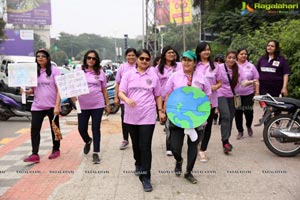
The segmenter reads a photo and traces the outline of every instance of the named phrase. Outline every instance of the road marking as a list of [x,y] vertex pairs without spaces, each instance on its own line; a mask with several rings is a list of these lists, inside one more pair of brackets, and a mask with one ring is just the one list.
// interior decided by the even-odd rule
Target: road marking
[[4,139],[0,140],[0,144],[6,144],[15,139],[16,138],[2,138]]
[[19,130],[15,133],[19,134],[22,134],[30,132],[30,128],[23,128]]

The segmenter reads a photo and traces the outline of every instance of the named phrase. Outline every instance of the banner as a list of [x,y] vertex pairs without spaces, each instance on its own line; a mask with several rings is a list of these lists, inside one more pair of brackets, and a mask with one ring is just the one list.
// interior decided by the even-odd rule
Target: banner
[[11,87],[21,87],[25,86],[30,87],[36,87],[37,85],[37,64],[35,63],[16,63],[14,64],[8,64],[8,86]]
[[170,0],[156,0],[155,3],[156,12],[155,15],[156,25],[158,26],[162,26],[170,23],[170,15],[169,8]]
[[87,83],[86,78],[83,71],[81,69],[80,71],[76,71],[55,77],[56,82],[61,98],[67,98],[74,97],[89,93],[89,91]]
[[51,5],[50,0],[10,0],[8,1],[7,2],[7,23],[14,24],[18,24],[37,25],[51,25]]
[[10,55],[29,56],[34,56],[34,34],[33,30],[12,30],[6,29],[5,32],[7,39],[0,44],[0,54],[3,55]]
[[184,24],[191,24],[192,22],[192,1],[190,0],[170,0],[170,21],[171,23],[175,23],[178,25],[179,25],[183,24],[182,19],[184,20]]

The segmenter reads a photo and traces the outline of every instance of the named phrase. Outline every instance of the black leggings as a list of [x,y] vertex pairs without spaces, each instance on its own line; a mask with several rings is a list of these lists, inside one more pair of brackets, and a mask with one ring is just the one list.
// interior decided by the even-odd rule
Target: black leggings
[[213,119],[215,115],[215,108],[211,108],[211,111],[209,116],[207,120],[207,123],[205,127],[204,136],[202,141],[201,144],[200,150],[202,151],[206,151],[207,149],[208,144],[211,136],[211,132]]
[[243,114],[245,115],[246,123],[246,127],[249,128],[251,127],[253,120],[253,103],[254,105],[253,99],[252,101],[254,95],[252,94],[245,96],[241,96],[241,101],[242,105],[241,108],[236,108],[235,115],[236,129],[237,127],[238,132],[242,132],[244,131],[243,126]]
[[144,176],[150,179],[151,177],[151,173],[152,153],[151,147],[152,145],[152,138],[155,126],[154,124],[152,125],[137,125],[125,124],[128,128],[132,142],[133,156],[135,160],[135,164],[136,166],[140,166],[142,168],[142,172],[140,176]]
[[125,114],[124,104],[120,104],[121,110],[121,118],[122,128],[123,140],[129,141],[128,140],[129,134],[128,130],[127,125],[128,124],[124,123],[124,112]]
[[[31,125],[31,136],[32,150],[32,154],[38,155],[39,148],[40,142],[40,133],[43,122],[45,116],[48,116],[49,121],[51,129],[51,133],[52,137],[53,147],[52,151],[58,151],[60,147],[60,141],[56,141],[55,139],[55,135],[51,125],[52,121],[54,117],[54,108],[52,108],[48,110],[35,111],[31,111],[32,116]],[[57,116],[54,121],[58,128],[59,128],[59,116]]]

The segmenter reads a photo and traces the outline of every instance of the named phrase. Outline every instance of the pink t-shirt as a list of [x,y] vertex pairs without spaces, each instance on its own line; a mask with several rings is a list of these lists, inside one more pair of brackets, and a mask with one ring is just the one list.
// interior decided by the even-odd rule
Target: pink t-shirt
[[[244,75],[246,80],[254,80],[254,79],[258,80],[259,78],[259,74],[255,66],[251,63],[247,61],[246,62],[242,64],[238,64],[241,70],[243,70]],[[236,89],[239,94],[240,95],[244,96],[249,95],[254,93],[254,88],[253,84],[252,84],[245,87],[241,85]]]
[[40,75],[37,81],[38,85],[39,86],[31,88],[34,90],[34,100],[32,104],[31,111],[47,110],[55,107],[58,92],[55,81],[55,76],[61,75],[60,74],[60,70],[54,66],[51,66],[51,75],[47,78],[46,69],[41,69],[40,71]]
[[[219,65],[216,63],[214,63],[215,69],[213,70],[212,71],[209,63],[208,63],[205,65],[204,65],[200,62],[199,62],[196,67],[196,72],[199,72],[200,74],[204,75],[206,79],[210,86],[211,88],[211,86],[216,84],[218,80],[221,80],[221,76],[219,70]],[[215,92],[212,92],[210,100],[211,100],[212,107],[217,107],[218,105],[218,96],[217,91],[213,91]]]
[[[105,101],[102,89],[106,87],[106,77],[104,72],[101,68],[99,76],[96,74],[94,70],[90,70],[86,69],[85,71],[85,75],[89,90],[89,94],[82,95],[78,96],[78,100],[80,104],[82,110],[96,109],[105,107]],[[77,70],[82,70],[81,68]]]
[[120,84],[122,77],[124,74],[125,73],[130,70],[136,67],[136,63],[135,63],[132,65],[131,65],[127,62],[122,64],[121,64],[119,68],[118,69],[116,76],[116,78],[115,78],[117,83]]
[[169,66],[171,67],[165,66],[164,68],[164,72],[162,75],[159,71],[159,69],[157,65],[154,69],[154,70],[157,75],[159,79],[160,84],[162,89],[161,93],[162,95],[162,100],[165,100],[166,93],[165,89],[165,85],[166,85],[168,79],[175,71],[182,70],[182,66],[179,64],[176,65],[178,66]]
[[[186,75],[184,74],[183,70],[179,70],[172,74],[170,78],[168,80],[165,87],[166,93],[170,94],[171,92],[180,87],[187,86],[188,79]],[[192,78],[192,85],[190,86],[196,87],[202,90],[206,95],[210,97],[211,93],[211,90],[210,85],[202,74],[197,71],[195,71]]]
[[140,125],[151,124],[156,124],[156,104],[155,97],[161,96],[161,87],[158,78],[153,69],[148,69],[142,74],[138,72],[136,68],[130,70],[123,75],[119,90],[123,92],[129,98],[133,100],[136,104],[136,106],[132,107],[125,103],[124,102],[125,111],[124,118],[124,122],[128,124]]
[[[234,95],[231,89],[227,74],[226,70],[224,66],[224,63],[220,64],[219,65],[219,70],[221,75],[222,87],[217,90],[218,96],[219,97],[224,97],[229,98],[234,96]],[[234,90],[237,95],[239,95],[237,88],[241,86],[240,85],[243,79],[244,81],[245,79],[244,74],[242,69],[239,67],[238,66],[238,71],[239,75],[238,82]],[[230,78],[232,79],[232,69],[231,69],[228,67],[227,67]]]

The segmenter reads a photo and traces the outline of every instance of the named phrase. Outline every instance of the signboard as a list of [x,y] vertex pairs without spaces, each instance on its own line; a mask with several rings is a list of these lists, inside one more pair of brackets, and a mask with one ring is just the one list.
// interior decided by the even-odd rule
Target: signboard
[[7,39],[0,44],[0,54],[5,55],[15,55],[30,56],[34,56],[34,34],[33,30],[12,30],[6,29],[5,32]]
[[69,98],[78,96],[89,93],[88,85],[83,71],[81,69],[80,71],[76,71],[55,77],[56,82],[61,98]]
[[155,15],[156,24],[157,26],[161,26],[166,25],[170,23],[170,15],[169,8],[170,0],[156,0],[155,3],[156,10]]
[[9,0],[11,1],[7,1],[7,22],[13,24],[18,24],[37,25],[51,25],[51,5],[50,0],[22,0],[24,1],[16,0]]
[[190,24],[192,23],[192,4],[191,0],[170,0],[170,21],[171,23],[175,23],[178,25],[179,25],[183,24],[182,18],[184,20],[184,24]]
[[8,64],[8,85],[11,87],[26,87],[24,86],[31,87],[36,87],[37,85],[37,64],[35,63],[15,63],[13,64]]

